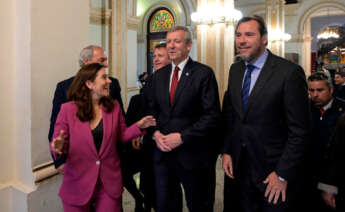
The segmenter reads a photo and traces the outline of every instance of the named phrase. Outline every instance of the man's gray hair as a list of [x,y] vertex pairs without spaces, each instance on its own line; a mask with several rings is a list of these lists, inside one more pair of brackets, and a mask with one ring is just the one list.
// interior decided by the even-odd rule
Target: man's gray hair
[[94,45],[90,45],[86,47],[81,50],[78,62],[79,62],[80,67],[81,67],[85,65],[84,63],[84,59],[91,60],[92,60],[95,47],[96,48],[101,48],[101,47]]
[[191,32],[187,27],[183,26],[175,26],[169,30],[168,33],[169,33],[181,30],[185,32],[186,34],[186,38],[185,36],[186,43],[188,43],[192,42],[192,34]]
[[315,72],[309,76],[307,80],[309,81],[307,82],[320,81],[324,81],[326,83],[327,87],[331,88],[333,87],[332,80],[327,76],[328,75],[323,72]]

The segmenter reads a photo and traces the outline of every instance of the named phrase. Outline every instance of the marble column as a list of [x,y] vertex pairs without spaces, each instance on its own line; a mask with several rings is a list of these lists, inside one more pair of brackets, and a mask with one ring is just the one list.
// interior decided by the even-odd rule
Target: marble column
[[275,37],[269,35],[274,33],[284,33],[285,31],[285,25],[284,0],[267,0],[265,1],[266,7],[266,22],[268,30],[269,36],[268,39],[269,39],[268,46],[267,46],[273,53],[282,57],[286,56],[285,55],[285,44],[284,40],[280,39],[275,39],[273,38]]
[[[208,65],[214,70],[217,79],[221,101],[223,97],[224,92],[227,88],[228,76],[229,72],[229,68],[233,61],[235,52],[234,49],[234,22],[229,23],[205,24],[206,25],[200,24],[195,27],[197,44],[198,48],[197,54],[198,56],[198,61],[199,61]],[[197,8],[217,6],[232,9],[234,8],[234,0],[197,0]]]

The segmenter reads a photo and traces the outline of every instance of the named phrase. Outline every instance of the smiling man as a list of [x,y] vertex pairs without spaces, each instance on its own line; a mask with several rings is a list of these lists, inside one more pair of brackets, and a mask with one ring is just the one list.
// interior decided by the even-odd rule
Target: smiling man
[[179,200],[176,199],[176,188],[182,184],[185,194],[188,209],[192,212],[208,212],[213,210],[209,207],[209,199],[210,187],[208,186],[210,169],[209,162],[210,153],[209,149],[215,142],[213,133],[216,128],[220,112],[220,107],[217,83],[212,68],[192,60],[188,55],[192,47],[192,38],[191,33],[188,28],[181,26],[176,26],[167,33],[167,50],[172,63],[153,74],[151,92],[150,110],[157,120],[157,126],[154,132],[154,139],[156,143],[156,147],[154,151],[154,162],[157,197],[157,212],[174,212],[179,211]]
[[154,48],[153,57],[154,70],[156,71],[171,63],[166,47],[166,44],[164,43],[159,43],[161,44],[157,44]]
[[223,167],[226,174],[231,178],[237,178],[240,186],[240,195],[244,212],[273,211],[281,212],[286,211],[291,206],[294,195],[294,184],[297,174],[297,168],[304,152],[310,125],[307,86],[305,75],[301,67],[287,60],[274,55],[266,49],[267,41],[267,27],[260,16],[242,18],[236,26],[235,37],[236,48],[243,60],[231,65],[229,77],[228,91],[225,97],[227,103],[222,107],[226,125],[223,155]]

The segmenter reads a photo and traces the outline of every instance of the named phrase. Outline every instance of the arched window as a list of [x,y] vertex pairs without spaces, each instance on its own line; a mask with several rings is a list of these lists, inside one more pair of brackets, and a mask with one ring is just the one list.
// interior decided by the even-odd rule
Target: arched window
[[170,11],[166,8],[158,8],[158,9],[154,11],[149,19],[148,27],[147,44],[147,53],[148,51],[147,58],[147,69],[149,73],[151,73],[153,69],[153,50],[155,46],[156,45],[162,42],[165,42],[167,31],[175,25],[175,21],[174,17]]

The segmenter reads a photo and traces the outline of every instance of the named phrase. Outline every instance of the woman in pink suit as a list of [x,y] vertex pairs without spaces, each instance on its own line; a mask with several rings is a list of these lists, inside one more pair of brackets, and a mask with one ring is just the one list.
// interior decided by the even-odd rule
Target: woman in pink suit
[[91,64],[81,68],[77,74],[67,94],[69,101],[62,106],[55,125],[53,139],[51,146],[51,150],[55,157],[59,157],[62,152],[66,152],[68,156],[65,166],[65,170],[63,180],[59,194],[63,202],[64,212],[89,212],[91,204],[93,204],[96,212],[120,212],[120,200],[123,190],[120,163],[116,148],[116,141],[124,142],[142,135],[142,129],[155,125],[155,119],[151,116],[145,117],[128,128],[127,128],[118,102],[113,100],[109,96],[109,86],[111,82],[103,66],[99,64]]

